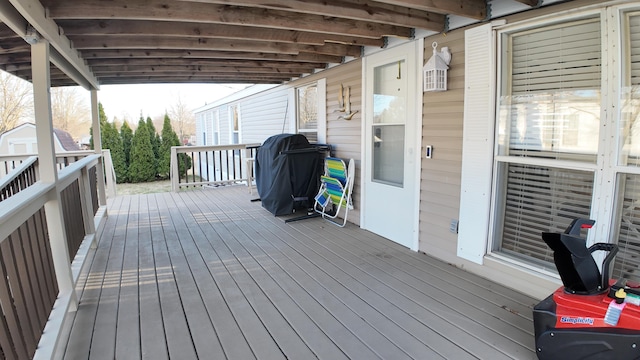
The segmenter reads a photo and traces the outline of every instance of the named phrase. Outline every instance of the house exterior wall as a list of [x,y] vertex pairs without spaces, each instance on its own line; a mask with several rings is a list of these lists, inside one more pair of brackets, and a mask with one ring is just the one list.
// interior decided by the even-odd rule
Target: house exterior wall
[[[240,122],[240,143],[261,143],[270,136],[284,132],[290,132],[293,105],[288,103],[288,87],[280,86],[271,89],[227,102],[222,101],[211,107],[195,110],[200,118],[196,125],[198,129],[207,129],[207,145],[213,144],[214,124],[218,111],[220,119],[220,145],[231,144],[232,140],[231,107],[237,106],[239,110]],[[205,130],[198,130],[200,133]]]
[[[35,125],[29,124],[24,124],[0,135],[0,154],[8,155],[19,154],[37,154],[38,150],[37,147],[37,141]],[[54,144],[56,153],[65,152],[65,151],[54,133]]]
[[[482,266],[457,256],[458,239],[456,233],[450,231],[451,222],[458,219],[460,208],[460,197],[461,187],[465,73],[465,30],[481,24],[454,30],[444,35],[440,34],[425,38],[424,60],[428,60],[432,54],[431,43],[436,40],[439,49],[447,45],[452,53],[452,58],[448,75],[448,90],[444,92],[427,92],[423,94],[422,150],[430,144],[433,148],[433,155],[431,159],[422,158],[421,167],[420,223],[419,251],[432,255],[453,265],[492,279],[507,286],[539,298],[545,297],[562,283],[558,278],[542,275],[516,265],[487,256]],[[507,24],[538,19],[566,10],[574,9],[578,6],[587,6],[600,3],[599,1],[578,1],[526,12],[506,17]]]
[[[301,85],[324,78],[326,82],[326,143],[332,145],[335,156],[346,160],[353,158],[356,166],[355,173],[356,180],[354,184],[352,196],[354,209],[349,211],[348,220],[355,224],[360,224],[361,174],[361,152],[362,111],[361,107],[362,101],[362,60],[355,60],[350,62],[290,83],[290,87],[294,88]],[[341,83],[344,88],[350,87],[351,112],[358,111],[350,120],[339,119],[339,116],[345,114],[339,111],[338,101]]]
[[[207,113],[219,110],[220,114],[220,122],[221,144],[230,144],[230,106],[238,106],[240,114],[240,143],[261,143],[269,137],[276,134],[293,132],[295,128],[295,96],[293,96],[295,88],[322,79],[326,79],[326,142],[332,145],[335,151],[334,155],[346,159],[353,158],[356,164],[356,179],[353,192],[354,210],[350,211],[348,217],[349,221],[359,224],[361,137],[361,128],[362,64],[361,60],[354,60],[350,62],[298,80],[241,98],[235,98],[226,103],[223,98],[216,105],[197,110],[198,121],[196,125],[199,133],[203,132],[206,125]],[[341,83],[345,87],[349,86],[352,111],[359,111],[349,121],[337,118],[343,113],[338,111],[338,96]],[[211,137],[214,131],[209,131],[208,135],[207,144],[212,144]],[[210,116],[214,119],[215,115]]]

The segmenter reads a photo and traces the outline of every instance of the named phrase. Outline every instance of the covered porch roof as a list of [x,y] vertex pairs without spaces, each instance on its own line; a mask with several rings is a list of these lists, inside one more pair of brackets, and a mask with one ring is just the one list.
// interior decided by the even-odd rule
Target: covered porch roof
[[304,1],[279,0],[266,2],[253,0],[231,1],[223,0],[1,0],[0,8],[0,68],[27,80],[32,78],[30,44],[45,38],[51,45],[51,86],[81,85],[88,89],[96,89],[102,84],[159,83],[282,83],[362,55],[369,49],[383,48],[396,39],[406,39],[440,33],[469,24],[554,3],[559,0],[441,0],[437,1],[391,0]]

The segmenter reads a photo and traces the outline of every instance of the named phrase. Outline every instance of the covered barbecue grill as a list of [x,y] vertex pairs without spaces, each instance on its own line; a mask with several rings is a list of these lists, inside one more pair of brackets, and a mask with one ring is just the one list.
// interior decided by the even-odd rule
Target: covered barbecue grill
[[258,150],[255,163],[256,177],[256,185],[263,207],[277,216],[291,214],[298,208],[312,208],[314,198],[319,188],[323,161],[327,147],[311,145],[305,136],[298,134],[280,134],[268,138]]

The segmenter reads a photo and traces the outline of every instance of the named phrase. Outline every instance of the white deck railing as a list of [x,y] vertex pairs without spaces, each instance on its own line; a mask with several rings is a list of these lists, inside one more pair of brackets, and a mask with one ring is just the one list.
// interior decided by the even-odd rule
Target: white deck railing
[[[177,146],[171,148],[171,170],[170,174],[172,191],[177,191],[182,187],[198,187],[210,185],[222,185],[238,183],[248,183],[250,173],[253,162],[249,160],[254,158],[259,144],[234,144],[232,145],[197,146]],[[190,168],[184,164],[191,164]]]

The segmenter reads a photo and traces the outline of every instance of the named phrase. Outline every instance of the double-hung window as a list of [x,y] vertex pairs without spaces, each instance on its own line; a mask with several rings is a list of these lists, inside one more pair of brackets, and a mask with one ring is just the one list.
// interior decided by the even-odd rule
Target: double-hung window
[[496,174],[497,182],[495,240],[493,246],[496,251],[547,269],[554,269],[552,252],[541,239],[541,231],[562,231],[576,217],[590,218],[599,141],[601,102],[601,22],[597,17],[502,34],[499,39],[501,51],[501,79],[498,102]]
[[640,9],[623,5],[604,9],[589,16],[531,27],[511,30],[507,28],[498,33],[499,49],[499,78],[497,98],[496,145],[494,177],[493,224],[491,251],[539,269],[555,271],[552,252],[542,240],[540,234],[545,231],[562,232],[573,218],[582,217],[596,219],[596,227],[589,232],[589,242],[616,242],[620,249],[615,261],[613,277],[640,278]]

